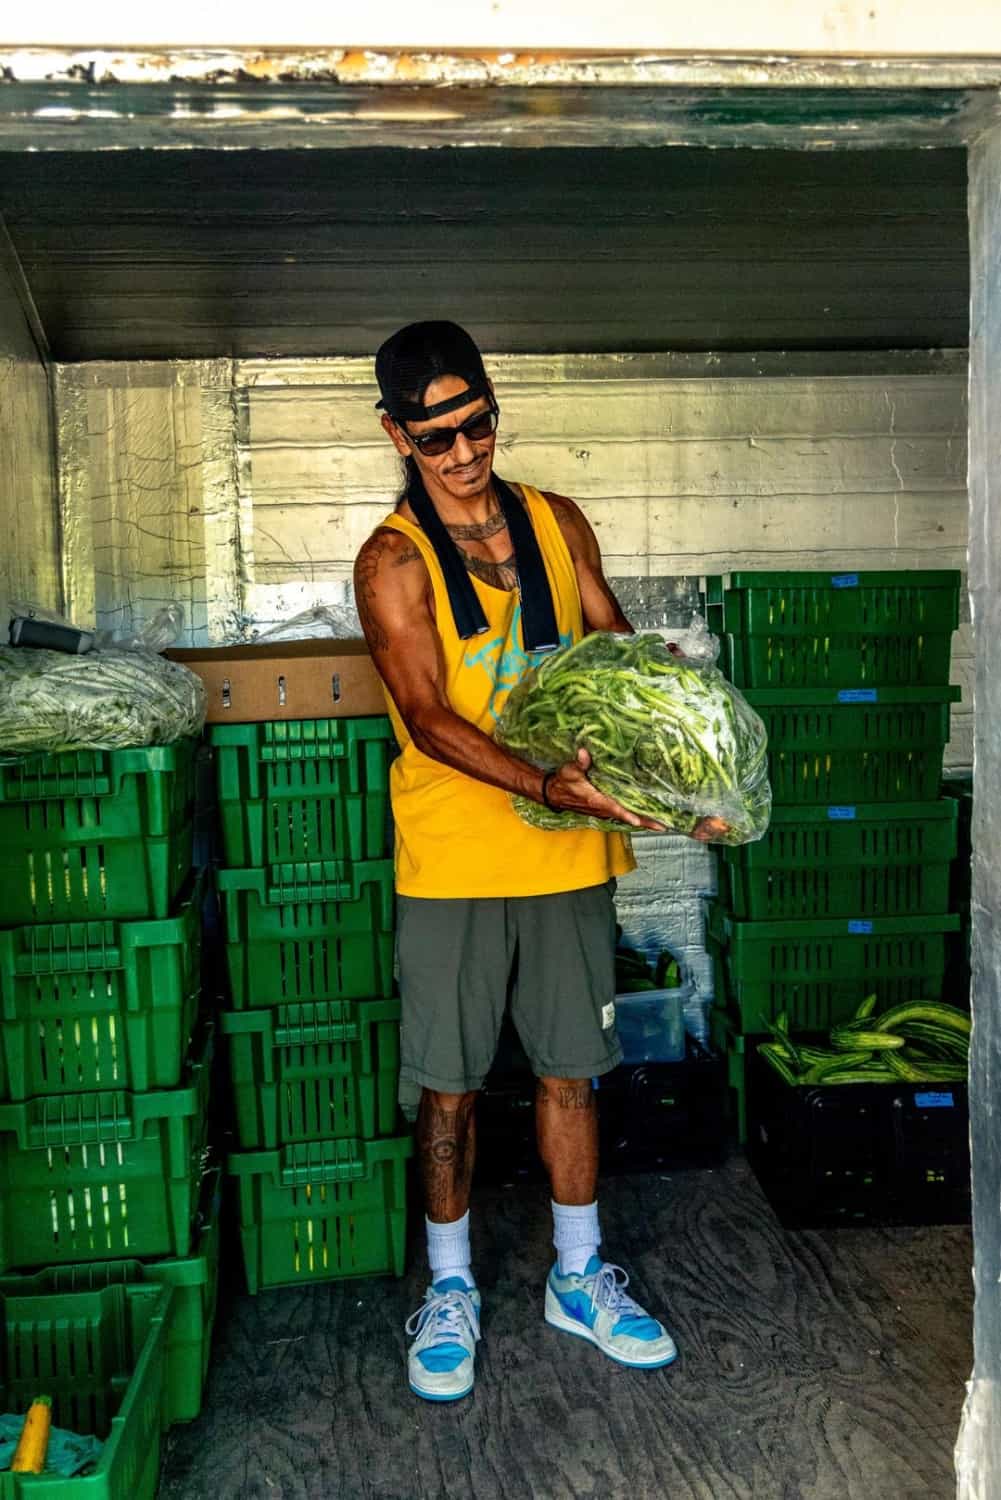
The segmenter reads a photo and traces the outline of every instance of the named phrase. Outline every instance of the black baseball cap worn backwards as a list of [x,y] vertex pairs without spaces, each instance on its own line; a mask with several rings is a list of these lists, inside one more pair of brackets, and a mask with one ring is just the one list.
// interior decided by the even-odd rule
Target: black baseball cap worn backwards
[[[382,398],[376,405],[396,421],[428,421],[490,394],[482,357],[472,337],[456,323],[445,320],[429,320],[404,326],[383,343],[376,354],[375,371]],[[466,380],[468,389],[447,400],[426,407],[423,401],[424,392],[434,380],[448,374]]]
[[[428,421],[491,394],[481,354],[471,336],[457,324],[446,320],[431,320],[407,325],[384,342],[377,352],[375,366],[381,398],[376,405],[397,422]],[[523,645],[526,653],[556,650],[560,643],[552,593],[538,541],[526,510],[499,475],[490,476],[512,540],[519,583]],[[441,566],[457,633],[462,640],[487,631],[488,622],[463,559],[429,497],[416,464],[411,463],[406,497]],[[424,393],[433,381],[447,374],[467,381],[467,388],[455,396],[429,406],[423,403]]]

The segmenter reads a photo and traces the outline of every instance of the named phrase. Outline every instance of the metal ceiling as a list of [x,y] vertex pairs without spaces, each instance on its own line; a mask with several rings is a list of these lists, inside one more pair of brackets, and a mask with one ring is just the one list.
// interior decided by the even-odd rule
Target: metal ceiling
[[837,152],[594,149],[344,149],[325,151],[205,151],[0,154],[0,206],[56,360],[369,353],[383,335],[410,318],[448,314],[474,326],[485,347],[497,352],[937,348],[966,345],[969,297],[965,151],[958,149]]

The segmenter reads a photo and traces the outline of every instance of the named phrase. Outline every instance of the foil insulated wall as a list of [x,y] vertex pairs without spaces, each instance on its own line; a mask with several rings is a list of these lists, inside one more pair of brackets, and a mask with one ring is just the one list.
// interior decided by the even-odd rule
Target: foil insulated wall
[[232,366],[227,360],[170,363],[118,363],[59,366],[56,373],[60,498],[63,520],[63,566],[68,614],[77,622],[119,632],[141,629],[163,605],[180,602],[185,610],[184,644],[200,644],[237,638],[240,629],[241,567],[239,508],[235,468]]
[[47,372],[34,344],[10,274],[0,258],[0,536],[0,606],[4,639],[6,635],[6,609],[14,602],[36,603],[50,609],[61,607],[58,518],[56,501],[50,393]]
[[985,136],[970,152],[970,210],[972,277],[970,400],[970,523],[969,580],[976,650],[972,904],[972,1033],[970,1097],[975,1265],[974,1364],[956,1452],[959,1500],[997,1500],[1001,1493],[1001,858],[1001,580],[1001,226],[1001,128]]

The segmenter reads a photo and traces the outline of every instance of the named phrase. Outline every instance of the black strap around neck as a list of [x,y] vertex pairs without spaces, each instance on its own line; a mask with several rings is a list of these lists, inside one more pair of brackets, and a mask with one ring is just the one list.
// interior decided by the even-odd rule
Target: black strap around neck
[[[537,538],[526,509],[503,480],[494,475],[492,482],[511,537],[520,590],[523,645],[526,652],[554,651],[560,643],[551,589]],[[430,499],[415,466],[411,466],[407,498],[418,521],[434,550],[441,566],[458,636],[464,640],[488,630],[488,622],[460,553]]]

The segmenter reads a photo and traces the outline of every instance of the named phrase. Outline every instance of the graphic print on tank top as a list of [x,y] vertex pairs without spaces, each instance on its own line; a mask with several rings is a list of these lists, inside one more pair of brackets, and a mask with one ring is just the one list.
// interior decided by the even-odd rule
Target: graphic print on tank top
[[[536,665],[551,653],[526,653],[522,643],[521,606],[519,601],[512,614],[510,626],[506,634],[493,636],[474,651],[467,648],[464,660],[465,669],[486,672],[493,686],[488,707],[489,712],[494,722],[498,720],[508,696],[529,669]],[[568,631],[560,633],[560,647],[573,644],[573,633]]]

